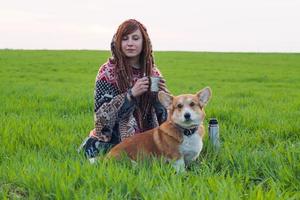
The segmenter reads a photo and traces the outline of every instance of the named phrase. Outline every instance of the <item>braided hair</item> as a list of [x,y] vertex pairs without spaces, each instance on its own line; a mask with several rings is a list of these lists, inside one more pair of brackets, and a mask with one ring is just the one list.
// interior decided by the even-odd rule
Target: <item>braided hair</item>
[[[128,60],[125,55],[122,51],[121,42],[122,44],[122,38],[127,35],[130,34],[139,29],[141,31],[143,38],[142,50],[139,57],[139,61],[143,75],[151,76],[152,69],[154,65],[154,59],[152,53],[152,47],[151,42],[146,29],[144,25],[134,19],[129,19],[122,23],[118,28],[115,34],[111,43],[111,50],[113,58],[112,60],[116,65],[115,71],[116,77],[117,86],[121,92],[126,92],[129,88],[133,86],[133,71],[132,66],[129,65]],[[148,114],[151,110],[151,94],[149,91],[140,96],[137,108],[134,112],[134,115],[137,120],[140,129],[143,130],[147,129],[147,120],[145,120]]]

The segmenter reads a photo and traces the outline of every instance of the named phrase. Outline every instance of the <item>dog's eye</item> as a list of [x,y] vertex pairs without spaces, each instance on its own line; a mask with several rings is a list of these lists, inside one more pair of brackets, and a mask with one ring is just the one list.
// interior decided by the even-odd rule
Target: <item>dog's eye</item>
[[177,107],[178,108],[180,109],[184,106],[182,104],[178,104]]
[[196,103],[192,102],[190,104],[191,107],[195,106],[195,104]]

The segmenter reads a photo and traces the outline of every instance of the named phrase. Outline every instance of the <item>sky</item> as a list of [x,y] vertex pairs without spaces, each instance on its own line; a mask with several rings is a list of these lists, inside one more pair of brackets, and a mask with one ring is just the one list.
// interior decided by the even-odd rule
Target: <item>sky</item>
[[146,0],[25,0],[0,0],[0,49],[82,49],[109,50],[111,38],[120,24],[127,19],[137,19],[147,27],[154,51],[168,50],[177,51],[201,51],[224,52],[300,52],[300,0]]

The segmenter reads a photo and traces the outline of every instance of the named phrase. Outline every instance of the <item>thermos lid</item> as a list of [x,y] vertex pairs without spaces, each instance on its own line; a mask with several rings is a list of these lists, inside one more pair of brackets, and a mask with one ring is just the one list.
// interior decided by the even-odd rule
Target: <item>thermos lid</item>
[[214,125],[218,124],[218,122],[216,118],[210,118],[209,125]]

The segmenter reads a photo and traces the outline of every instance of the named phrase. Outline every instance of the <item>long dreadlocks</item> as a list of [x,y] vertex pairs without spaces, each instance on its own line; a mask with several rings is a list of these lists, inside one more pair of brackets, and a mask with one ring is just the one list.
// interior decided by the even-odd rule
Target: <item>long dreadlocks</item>
[[[115,72],[117,80],[118,89],[122,92],[126,92],[129,88],[133,86],[133,71],[132,66],[130,66],[127,60],[125,55],[122,51],[121,44],[123,36],[130,34],[138,29],[141,31],[143,38],[143,47],[139,60],[141,66],[142,74],[147,76],[151,76],[152,69],[154,65],[154,59],[152,53],[152,47],[151,42],[146,29],[145,26],[136,20],[130,19],[121,24],[113,38],[111,45],[111,50],[113,58],[113,62],[115,62],[116,66]],[[140,99],[138,107],[134,114],[138,122],[139,127],[143,130],[147,127],[147,120],[144,120],[149,112],[151,111],[151,94],[149,91],[140,96]]]

